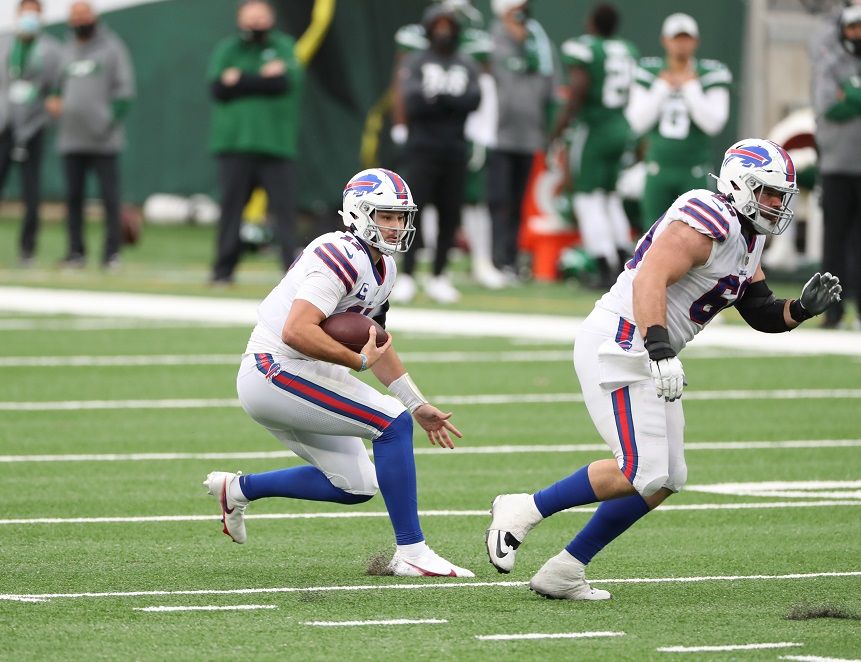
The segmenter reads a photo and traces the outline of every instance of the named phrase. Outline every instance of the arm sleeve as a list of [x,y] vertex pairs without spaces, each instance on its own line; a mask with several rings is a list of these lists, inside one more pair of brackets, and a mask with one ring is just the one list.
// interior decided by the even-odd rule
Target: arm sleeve
[[767,333],[777,333],[791,330],[786,324],[784,316],[785,299],[776,299],[764,279],[751,284],[741,298],[736,300],[735,306],[746,323],[756,330]]
[[114,46],[115,58],[114,79],[112,82],[112,100],[129,100],[134,98],[136,92],[135,77],[132,61],[127,48],[122,42],[117,39]]
[[235,89],[234,98],[248,96],[276,96],[284,94],[289,91],[289,81],[286,75],[270,77],[265,77],[260,75],[243,72],[234,87]]
[[640,84],[633,85],[628,105],[625,110],[625,116],[633,132],[639,136],[653,128],[657,122],[663,102],[668,98],[671,92],[671,88],[667,82],[659,78],[655,78],[649,89]]
[[710,136],[714,136],[721,132],[726,124],[729,114],[729,91],[725,86],[713,87],[704,91],[699,80],[691,80],[682,87],[682,94],[692,121],[705,133]]
[[844,93],[844,98],[833,105],[825,111],[824,116],[828,119],[835,121],[845,121],[853,118],[861,114],[861,77],[854,76],[842,83],[841,88]]

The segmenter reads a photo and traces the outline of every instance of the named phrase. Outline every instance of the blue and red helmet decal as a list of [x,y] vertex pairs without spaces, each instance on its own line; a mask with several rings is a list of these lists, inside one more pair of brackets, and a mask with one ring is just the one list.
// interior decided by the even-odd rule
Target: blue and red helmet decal
[[388,177],[393,184],[397,199],[404,201],[404,205],[409,200],[409,191],[405,181],[396,173],[390,170],[381,168],[380,170]]
[[728,150],[724,163],[725,164],[734,159],[740,159],[742,167],[764,167],[772,162],[772,158],[767,149],[758,145],[743,145]]
[[374,192],[382,184],[382,180],[372,173],[365,173],[355,177],[346,184],[343,193],[344,198],[349,193],[353,193],[359,196]]

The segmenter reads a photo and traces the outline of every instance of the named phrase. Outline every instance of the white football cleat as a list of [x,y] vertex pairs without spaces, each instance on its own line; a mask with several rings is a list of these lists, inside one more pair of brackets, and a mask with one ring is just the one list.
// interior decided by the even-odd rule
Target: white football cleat
[[209,473],[203,484],[207,489],[209,494],[217,498],[220,504],[222,512],[223,532],[230,537],[235,543],[244,544],[247,540],[244,515],[248,503],[240,503],[230,498],[228,489],[232,481],[238,478],[241,472],[234,473],[214,471]]
[[529,585],[530,589],[538,594],[551,599],[584,600],[606,600],[612,597],[608,591],[592,588],[585,578],[585,566],[565,550],[549,559],[532,578]]
[[442,558],[432,550],[428,550],[416,558],[407,559],[397,550],[388,565],[388,569],[396,576],[407,577],[475,577],[474,573],[464,568],[459,567]]
[[513,569],[517,550],[530,530],[536,526],[543,518],[535,505],[532,494],[505,494],[497,496],[493,501],[491,508],[492,521],[486,533],[486,544],[488,556],[493,566],[501,573],[509,573]]
[[394,286],[389,296],[394,303],[409,303],[417,296],[418,287],[414,278],[409,273],[397,274]]
[[450,304],[458,302],[461,296],[459,291],[453,286],[449,278],[445,273],[438,276],[432,276],[427,279],[424,286],[425,292],[429,298],[438,303],[443,304]]

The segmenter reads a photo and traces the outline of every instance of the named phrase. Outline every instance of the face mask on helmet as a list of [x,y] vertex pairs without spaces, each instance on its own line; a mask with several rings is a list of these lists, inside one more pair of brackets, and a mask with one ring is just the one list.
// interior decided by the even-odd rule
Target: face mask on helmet
[[406,253],[409,249],[415,236],[414,216],[417,210],[406,182],[398,175],[392,171],[378,168],[361,171],[347,183],[343,195],[343,207],[339,212],[345,225],[353,231],[355,235],[384,254]]
[[739,142],[727,149],[717,182],[719,190],[736,210],[749,221],[757,233],[778,235],[785,231],[793,217],[791,202],[798,190],[794,164],[786,151],[775,143],[763,140],[750,139]]

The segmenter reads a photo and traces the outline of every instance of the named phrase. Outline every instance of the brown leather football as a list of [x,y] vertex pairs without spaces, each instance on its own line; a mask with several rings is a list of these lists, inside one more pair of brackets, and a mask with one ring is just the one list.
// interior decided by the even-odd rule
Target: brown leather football
[[388,339],[388,334],[383,327],[371,318],[355,312],[344,312],[334,314],[324,320],[320,325],[324,332],[338,342],[356,352],[360,352],[368,340],[370,326],[374,326],[377,332],[376,343],[378,347],[384,344]]

